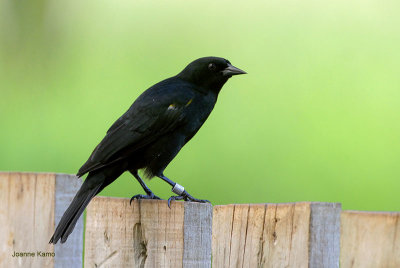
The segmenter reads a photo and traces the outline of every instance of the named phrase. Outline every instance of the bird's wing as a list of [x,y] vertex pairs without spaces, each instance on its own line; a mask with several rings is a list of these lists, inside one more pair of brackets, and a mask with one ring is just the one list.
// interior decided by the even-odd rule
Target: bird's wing
[[179,94],[179,90],[174,92],[166,92],[159,90],[150,94],[144,94],[132,105],[130,109],[111,126],[106,135],[97,147],[96,147],[86,163],[78,171],[77,175],[81,176],[86,173],[108,165],[126,157],[130,155],[137,150],[151,143],[161,136],[174,130],[185,122],[184,110],[193,98],[193,94]]

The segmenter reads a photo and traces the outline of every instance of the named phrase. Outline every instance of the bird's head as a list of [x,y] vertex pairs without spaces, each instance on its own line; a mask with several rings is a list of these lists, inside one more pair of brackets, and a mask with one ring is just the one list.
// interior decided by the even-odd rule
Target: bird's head
[[229,61],[223,58],[215,57],[204,57],[196,60],[192,62],[187,66],[186,66],[182,72],[177,75],[180,78],[184,80],[195,84],[207,90],[215,91],[218,93],[227,80],[233,76],[233,75],[246,74],[246,72],[238,68],[233,66]]

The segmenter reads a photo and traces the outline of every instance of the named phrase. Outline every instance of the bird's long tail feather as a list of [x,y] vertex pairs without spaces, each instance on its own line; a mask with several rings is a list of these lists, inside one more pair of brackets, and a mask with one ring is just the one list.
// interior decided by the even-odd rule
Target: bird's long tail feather
[[64,243],[72,232],[78,220],[86,207],[94,196],[103,188],[101,182],[94,187],[90,187],[88,179],[87,178],[67,209],[61,219],[54,233],[49,242],[55,244],[61,239],[61,243]]

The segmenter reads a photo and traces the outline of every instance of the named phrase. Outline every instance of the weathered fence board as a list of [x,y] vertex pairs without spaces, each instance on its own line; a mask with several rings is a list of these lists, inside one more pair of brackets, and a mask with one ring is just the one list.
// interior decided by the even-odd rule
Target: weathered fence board
[[396,268],[400,267],[400,213],[378,212],[343,211],[341,217],[341,246],[340,267],[346,268],[350,267],[355,268]]
[[[0,248],[0,267],[62,267],[67,259],[69,264],[64,266],[65,267],[81,267],[82,263],[82,238],[83,222],[81,219],[77,224],[76,229],[72,236],[74,243],[62,245],[57,245],[55,251],[53,245],[48,242],[55,229],[55,223],[66,208],[65,204],[70,202],[73,196],[79,187],[80,181],[74,176],[62,174],[40,173],[16,173],[0,172],[0,240],[2,244]],[[61,183],[64,187],[59,187]]]
[[310,226],[309,263],[309,267],[339,267],[340,243],[340,230],[341,204],[337,203],[324,203],[315,202],[311,203]]
[[[68,236],[68,243],[61,244],[60,242],[55,245],[55,262],[54,268],[64,267],[69,268],[75,267],[80,268],[82,267],[83,259],[82,255],[83,249],[83,217],[82,215],[76,224],[73,232]],[[55,220],[56,226],[79,189],[83,181],[74,175],[62,174],[56,174],[55,191]],[[55,226],[51,232],[53,233]]]
[[212,210],[210,204],[197,204],[178,202],[172,202],[171,209],[167,205],[167,201],[152,200],[134,201],[130,206],[129,199],[95,197],[88,207],[87,213],[85,253],[85,267],[206,267],[211,267],[211,224]]
[[219,206],[214,206],[213,225],[213,260],[213,267],[338,267],[339,263],[340,215],[340,204],[320,203],[294,203],[290,204],[250,204]]
[[205,204],[186,202],[184,205],[185,212],[184,213],[184,244],[183,267],[211,267],[211,246],[212,241],[211,237],[212,231],[212,206],[209,204]]
[[[128,199],[97,197],[88,205],[85,240],[85,267],[212,267],[273,267],[296,267],[327,268],[334,267],[355,268],[361,267],[394,268],[400,267],[400,212],[373,212],[341,211],[341,205],[336,203],[315,203],[311,202],[278,204],[241,204],[216,206],[187,202],[173,202],[170,210],[165,200],[150,200],[134,201],[131,206]],[[58,243],[55,247],[48,242],[59,220],[81,185],[81,181],[72,175],[45,173],[14,173],[2,172],[0,176],[0,267],[82,267],[83,235],[83,221],[81,217],[65,245]]]

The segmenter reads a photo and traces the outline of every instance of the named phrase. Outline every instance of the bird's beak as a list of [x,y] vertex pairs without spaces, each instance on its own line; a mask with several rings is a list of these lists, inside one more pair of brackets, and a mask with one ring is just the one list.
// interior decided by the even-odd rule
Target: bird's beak
[[228,64],[228,67],[227,67],[223,70],[222,71],[223,76],[229,76],[243,74],[247,74],[246,72],[230,64]]

